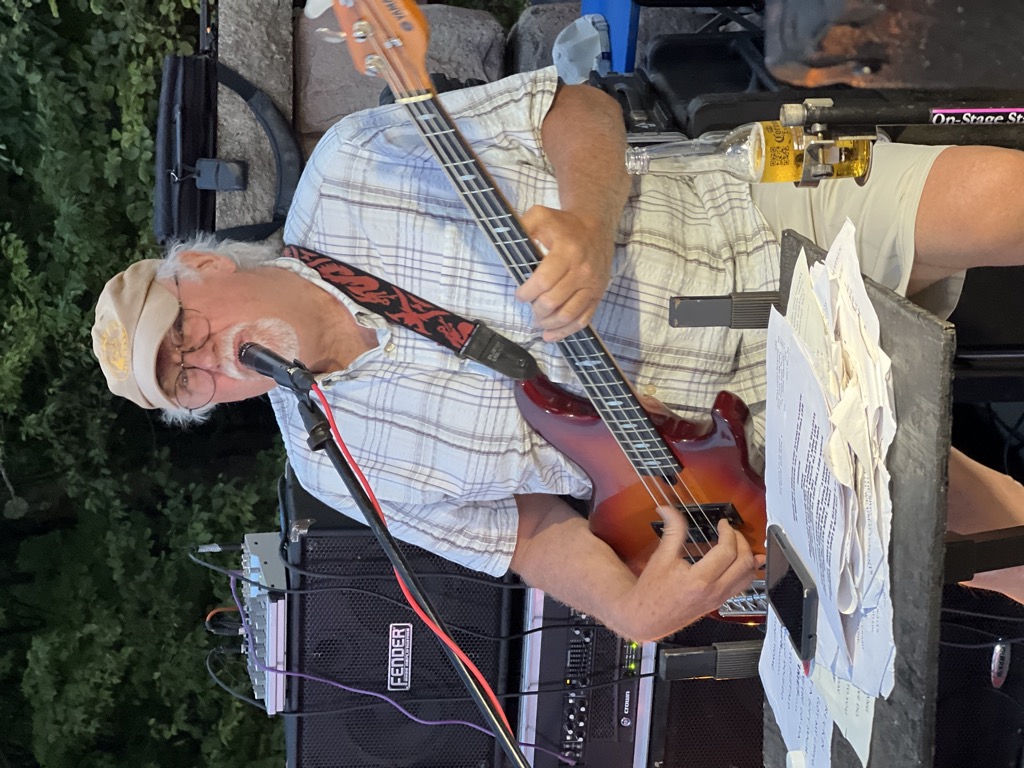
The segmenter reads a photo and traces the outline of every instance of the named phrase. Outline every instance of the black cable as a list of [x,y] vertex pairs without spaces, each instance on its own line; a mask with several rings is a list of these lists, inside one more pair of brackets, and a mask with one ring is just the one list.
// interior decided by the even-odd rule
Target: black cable
[[[609,681],[581,686],[567,686],[561,681],[551,681],[538,684],[538,690],[522,692],[515,692],[498,695],[501,700],[548,694],[563,694],[597,690],[632,681],[656,676],[657,672],[651,672],[617,678]],[[212,668],[210,660],[214,655],[223,656],[229,653],[238,656],[244,655],[241,650],[220,646],[211,650],[206,657],[206,667],[209,675],[214,682],[233,697],[265,712],[265,706],[257,700],[248,697],[227,685]],[[304,717],[341,715],[371,707],[390,706],[390,702],[374,699],[363,703],[338,709],[309,712],[292,712],[284,711],[277,713],[283,716]],[[402,699],[400,703],[404,706],[411,704],[424,704],[465,702],[473,700],[468,696],[461,697],[422,697]],[[605,673],[594,673],[600,675]]]
[[[649,672],[617,678],[600,683],[594,683],[583,686],[567,686],[562,682],[547,682],[538,684],[538,689],[534,691],[518,692],[504,694],[501,698],[518,698],[526,696],[535,696],[550,693],[571,693],[597,690],[628,682],[657,676],[658,672]],[[544,689],[540,686],[552,686]],[[597,676],[604,674],[599,672]]]
[[269,592],[289,593],[289,594],[313,592],[318,590],[313,590],[281,588],[276,588],[272,589],[261,582],[244,577],[235,570],[228,569],[198,558],[194,553],[197,547],[189,547],[187,551],[188,558],[193,562],[204,567],[226,576],[231,577],[233,576],[240,581],[260,588]]
[[1003,450],[1003,472],[1009,475],[1009,457],[1012,438],[1014,448],[1019,452],[1024,445],[1024,436],[1019,431],[1024,422],[1024,413],[1021,413],[1014,425],[1009,425],[995,410],[992,403],[988,403],[987,408],[990,418],[1001,428],[1007,433],[1004,441]]
[[[195,553],[199,549],[194,546],[187,548],[187,555],[192,562],[224,575],[234,575],[241,581],[261,588],[268,591],[290,594],[307,594],[324,591],[332,591],[338,589],[331,587],[303,588],[270,588],[263,583],[246,578],[231,570],[198,558]],[[309,571],[292,564],[285,559],[284,554],[278,551],[286,568],[308,577],[331,579],[361,579],[384,580],[395,584],[394,576],[390,574],[358,575],[331,574]],[[458,578],[505,589],[528,589],[527,585],[520,583],[505,583],[493,581],[488,577],[478,577],[462,574],[450,574],[429,572],[420,574],[421,577],[435,577]],[[377,594],[364,590],[368,594]]]
[[[339,587],[295,588],[272,588],[261,582],[242,576],[238,571],[219,566],[199,558],[193,553],[194,547],[190,547],[187,556],[192,562],[229,577],[235,577],[238,581],[258,587],[264,591],[283,594],[310,594],[335,591],[349,591],[355,588]],[[367,590],[362,590],[367,594],[373,595],[388,600],[388,599]]]
[[1024,616],[1011,616],[972,611],[968,610],[952,608],[947,608],[943,607],[941,612],[946,613],[966,616],[986,619],[1000,621],[1017,621],[1024,622]]
[[971,650],[993,649],[996,645],[1009,643],[1014,644],[1024,642],[1024,637],[1010,638],[994,642],[982,643],[958,643],[950,641],[939,640],[939,645],[951,648]]
[[1008,437],[1012,437],[1018,445],[1024,445],[1024,436],[1019,431],[1024,422],[1024,413],[1019,417],[1013,426],[1009,425],[996,411],[992,403],[987,403],[986,405],[990,418],[995,422],[1007,433]]
[[[206,655],[205,664],[208,673],[212,681],[219,687],[233,697],[262,711],[267,712],[265,706],[255,699],[251,698],[240,693],[223,682],[211,666],[211,660],[214,655],[222,656],[229,650],[222,646],[211,649]],[[241,654],[238,650],[237,654]]]
[[996,638],[993,642],[972,644],[970,643],[957,643],[950,641],[939,640],[939,644],[952,648],[967,649],[980,649],[993,648],[997,645],[1004,644],[1011,644],[1024,643],[1024,637],[1013,637],[1007,638],[997,633],[971,626],[966,624],[944,623],[939,628],[956,628],[974,632]]
[[204,622],[205,627],[208,632],[215,635],[228,637],[239,636],[242,634],[242,625],[240,621],[234,621],[223,619],[218,616]]
[[[356,587],[277,588],[272,589],[261,582],[246,578],[231,570],[200,559],[193,554],[194,547],[187,552],[189,559],[204,567],[227,576],[235,576],[238,580],[258,587],[266,591],[290,594],[311,594],[323,592],[344,592],[365,595],[388,603],[407,611],[414,611],[408,603],[368,590]],[[500,642],[521,639],[529,635],[550,629],[572,628],[585,625],[573,624],[553,624],[502,636],[497,636],[479,632],[457,625],[449,624],[450,628],[471,636],[486,640]],[[394,577],[389,575],[378,576],[394,584]],[[305,572],[319,577],[321,574]],[[337,578],[347,578],[341,575]]]
[[[298,574],[312,578],[336,580],[354,579],[365,580],[379,580],[394,583],[394,577],[391,573],[375,574],[334,574],[307,570],[290,562],[283,551],[279,550],[279,555],[285,568]],[[527,590],[529,586],[520,582],[503,582],[492,577],[464,574],[437,572],[418,572],[419,578],[447,578],[463,580],[487,586],[504,589]]]
[[[594,690],[608,687],[625,682],[657,676],[656,671],[586,686],[567,687],[562,683],[543,683],[542,685],[561,685],[550,689],[501,694],[497,697],[502,700],[547,694],[562,694]],[[339,715],[372,707],[388,705],[385,701],[371,700],[364,703],[334,710],[327,710],[312,712],[281,712],[280,715],[295,717],[305,717],[335,715]],[[434,697],[412,698],[401,700],[402,705],[413,704],[439,704],[471,701],[470,697]]]

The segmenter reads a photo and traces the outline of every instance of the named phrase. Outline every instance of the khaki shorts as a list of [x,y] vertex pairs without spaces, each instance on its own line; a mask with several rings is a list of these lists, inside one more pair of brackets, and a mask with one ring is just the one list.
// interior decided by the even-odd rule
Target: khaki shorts
[[[791,229],[827,249],[848,217],[856,227],[856,241],[863,274],[901,294],[906,294],[914,256],[914,233],[917,210],[924,184],[935,158],[946,147],[880,143],[875,144],[869,179],[863,187],[851,179],[823,182],[815,188],[799,188],[787,183],[751,185],[753,200],[776,236],[781,237],[782,229]],[[910,298],[918,304],[944,319],[953,311],[961,293],[964,277],[962,273],[935,283]]]

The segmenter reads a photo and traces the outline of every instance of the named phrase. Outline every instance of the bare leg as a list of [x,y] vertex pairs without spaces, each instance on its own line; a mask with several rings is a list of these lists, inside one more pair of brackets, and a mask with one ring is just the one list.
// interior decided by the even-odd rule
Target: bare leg
[[1024,205],[1020,194],[1024,186],[1024,152],[1012,149],[981,146],[954,146],[946,149],[936,158],[923,188],[915,224],[915,258],[907,293],[911,295],[935,281],[973,266],[1007,266],[1024,264]]
[[[949,470],[949,499],[948,528],[956,533],[967,534],[1024,525],[1024,486],[1010,477],[982,465],[953,448],[950,455]],[[1020,603],[1024,603],[1024,566],[979,574],[967,585],[1000,592]]]
[[[907,294],[912,294],[938,280],[975,266],[1007,266],[1024,264],[1024,209],[1019,192],[1024,186],[1024,151],[980,146],[957,146],[948,148],[936,158],[924,186],[915,223],[915,258]],[[951,453],[949,468],[949,530],[964,534],[1024,525],[1024,487],[1008,476],[981,465],[954,449]],[[1000,592],[1024,604],[1024,566],[978,575],[968,584]]]

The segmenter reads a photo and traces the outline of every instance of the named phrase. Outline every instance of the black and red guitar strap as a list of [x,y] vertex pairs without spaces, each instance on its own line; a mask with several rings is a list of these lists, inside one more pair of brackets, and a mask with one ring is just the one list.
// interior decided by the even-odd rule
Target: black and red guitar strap
[[498,372],[516,379],[531,379],[540,372],[535,360],[527,350],[489,328],[481,322],[468,320],[369,273],[340,261],[303,247],[288,245],[282,251],[283,256],[297,259],[316,271],[322,279],[339,289],[354,302],[394,323],[405,327],[454,352],[458,356],[474,360]]

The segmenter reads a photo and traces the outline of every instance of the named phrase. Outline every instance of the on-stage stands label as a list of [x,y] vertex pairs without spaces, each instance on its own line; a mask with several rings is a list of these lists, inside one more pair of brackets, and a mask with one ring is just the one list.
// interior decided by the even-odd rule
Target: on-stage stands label
[[1017,108],[1001,107],[979,107],[975,108],[962,108],[934,109],[930,110],[930,123],[940,125],[983,125],[1006,124],[1024,124],[1024,107]]

